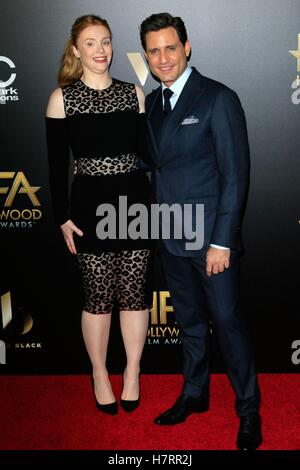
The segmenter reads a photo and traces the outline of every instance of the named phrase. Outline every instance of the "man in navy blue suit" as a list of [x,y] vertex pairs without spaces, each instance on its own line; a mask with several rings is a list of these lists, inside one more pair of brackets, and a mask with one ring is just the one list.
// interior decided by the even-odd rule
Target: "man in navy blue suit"
[[176,318],[180,328],[184,357],[183,373],[184,381],[182,393],[171,408],[164,412],[153,421],[160,425],[173,425],[184,421],[192,413],[206,412],[209,407],[209,368],[208,345],[211,318],[224,358],[230,380],[236,394],[236,411],[240,419],[236,446],[241,449],[255,449],[262,443],[261,422],[259,412],[260,394],[255,369],[253,354],[247,334],[245,323],[240,314],[238,299],[238,277],[241,221],[247,195],[249,175],[249,150],[244,113],[236,93],[224,85],[201,75],[196,69],[188,65],[191,47],[182,19],[166,13],[153,14],[142,22],[140,30],[141,41],[151,72],[161,81],[161,86],[146,97],[146,110],[148,126],[148,145],[155,198],[157,204],[192,204],[193,209],[198,204],[204,204],[204,243],[201,249],[187,249],[185,238],[179,239],[172,237],[159,242],[162,265],[171,295]]

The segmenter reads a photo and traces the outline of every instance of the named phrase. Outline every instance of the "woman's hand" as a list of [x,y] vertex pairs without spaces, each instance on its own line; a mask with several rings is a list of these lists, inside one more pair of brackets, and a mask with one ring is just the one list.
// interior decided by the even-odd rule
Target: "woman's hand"
[[72,254],[77,254],[73,236],[74,231],[78,236],[83,236],[83,232],[70,220],[69,220],[59,227],[61,228],[61,229],[66,243],[69,250]]

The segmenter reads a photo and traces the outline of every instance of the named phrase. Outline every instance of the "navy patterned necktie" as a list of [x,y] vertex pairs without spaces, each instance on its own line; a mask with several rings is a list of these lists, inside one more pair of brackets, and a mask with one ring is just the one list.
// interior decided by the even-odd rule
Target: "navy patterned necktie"
[[168,116],[172,111],[171,105],[170,103],[170,99],[173,94],[173,91],[168,88],[166,88],[163,90],[164,100],[164,112],[165,116]]

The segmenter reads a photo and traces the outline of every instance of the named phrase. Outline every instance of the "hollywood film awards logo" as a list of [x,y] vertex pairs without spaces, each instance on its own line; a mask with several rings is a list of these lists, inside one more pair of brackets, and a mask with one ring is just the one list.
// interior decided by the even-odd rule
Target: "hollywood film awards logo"
[[0,228],[30,228],[42,217],[41,206],[40,202],[36,194],[40,187],[38,186],[31,186],[30,183],[25,175],[23,171],[13,172],[7,171],[9,172],[0,172]]
[[[300,102],[300,77],[298,74],[293,82],[292,81],[291,88],[294,90],[291,95],[291,99],[292,103],[298,105]],[[300,73],[300,34],[298,34],[298,46],[297,50],[290,50],[289,52],[297,61],[297,73]]]
[[153,306],[150,312],[150,324],[147,335],[146,344],[151,345],[175,345],[181,343],[180,337],[180,331],[174,316],[174,310],[172,305],[169,291],[155,291],[153,294]]
[[19,99],[17,88],[14,88],[12,85],[16,78],[15,67],[16,69],[14,62],[9,58],[4,56],[0,56],[0,62],[4,63],[7,65],[9,72],[9,76],[3,80],[0,77],[0,104],[5,104],[12,101],[18,101]]

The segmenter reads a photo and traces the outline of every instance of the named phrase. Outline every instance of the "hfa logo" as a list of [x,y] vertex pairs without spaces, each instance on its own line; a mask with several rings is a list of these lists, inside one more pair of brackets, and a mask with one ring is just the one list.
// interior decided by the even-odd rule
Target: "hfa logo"
[[[35,208],[41,206],[39,199],[37,197],[36,192],[41,188],[38,186],[31,186],[23,171],[17,172],[0,172],[0,196],[5,194],[5,197],[2,210],[0,210],[0,227],[5,228],[31,227],[35,221],[41,218],[42,214],[41,210]],[[34,209],[30,208],[18,209],[20,208],[12,208],[13,205],[18,205],[23,204],[23,207],[29,204],[34,207]],[[5,186],[2,186],[2,182],[5,182]]]
[[[298,74],[296,78],[293,82],[292,81],[291,88],[295,90],[292,94],[291,96],[291,100],[293,104],[299,104],[300,102],[300,78]],[[289,52],[296,58],[297,62],[297,72],[300,72],[300,34],[298,34],[298,49],[296,50],[290,50]]]
[[171,344],[180,344],[179,333],[179,329],[173,315],[174,310],[172,305],[167,302],[171,300],[169,291],[161,291],[159,292],[153,291],[153,305],[150,311],[150,326],[148,330],[146,343],[150,345]]
[[16,77],[15,69],[15,65],[13,61],[7,57],[3,56],[0,56],[0,62],[4,62],[9,68],[11,73],[10,74],[9,78],[5,81],[0,79],[0,104],[4,104],[8,102],[9,101],[18,101],[19,99],[18,93],[17,89],[10,86],[14,81]]

